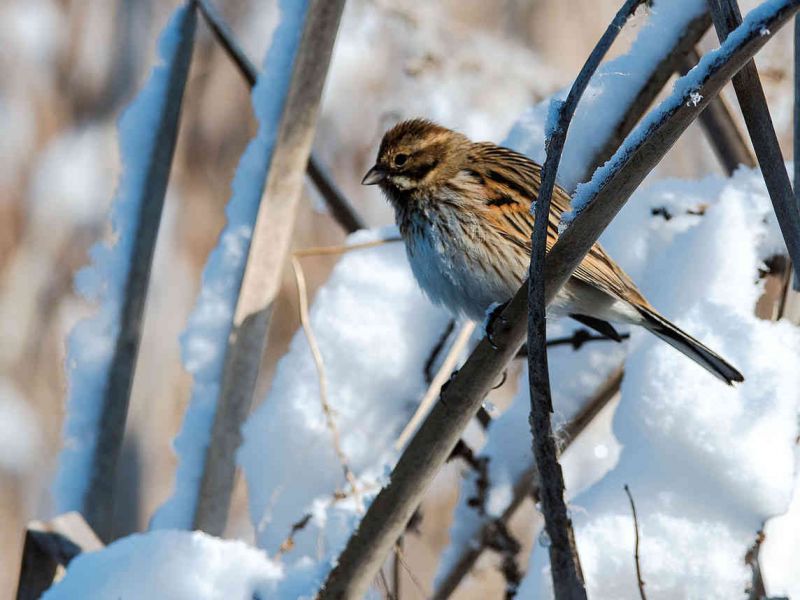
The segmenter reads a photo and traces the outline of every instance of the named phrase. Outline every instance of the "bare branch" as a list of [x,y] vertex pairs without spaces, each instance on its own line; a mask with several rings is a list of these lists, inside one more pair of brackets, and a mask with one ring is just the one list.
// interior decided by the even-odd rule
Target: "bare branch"
[[557,600],[586,598],[577,550],[574,545],[574,535],[564,499],[564,483],[550,420],[552,405],[547,357],[546,328],[545,273],[550,204],[560,161],[569,126],[580,99],[594,73],[621,30],[643,0],[627,0],[618,12],[587,60],[570,91],[565,102],[552,102],[545,145],[547,154],[542,173],[542,181],[535,207],[535,216],[529,274],[528,341],[528,359],[531,403],[530,422],[534,457],[539,470],[541,482],[541,505],[547,533],[550,538],[549,552],[554,593]]
[[[307,165],[307,172],[309,177],[318,191],[324,199],[333,217],[348,234],[366,227],[365,223],[335,184],[318,159],[312,152]],[[197,0],[197,4],[205,20],[218,42],[234,64],[250,88],[254,87],[259,72],[246,55],[230,29],[216,9],[209,0]]]
[[[503,311],[501,325],[492,332],[497,351],[485,339],[481,341],[446,389],[400,458],[386,487],[378,494],[339,558],[320,593],[320,599],[357,598],[365,592],[422,498],[424,492],[451,452],[463,431],[504,368],[521,346],[526,336],[527,281]],[[723,48],[704,57],[697,69],[675,85],[679,91],[668,98],[630,135],[630,140],[594,178],[593,182],[578,192],[584,208],[550,251],[547,261],[545,299],[552,299],[635,189],[722,87],[800,8],[800,0],[769,2],[768,7],[748,16],[746,24]]]
[[637,578],[637,582],[641,600],[646,600],[646,597],[644,589],[645,585],[641,573],[639,554],[639,545],[640,541],[638,519],[636,509],[633,498],[628,485],[624,484],[624,489],[628,497],[631,508],[634,526],[635,538],[634,558]]
[[324,168],[316,155],[312,153],[307,166],[307,173],[318,191],[325,201],[333,217],[348,234],[367,227],[364,221],[345,197]]
[[[800,277],[800,211],[794,197],[790,180],[785,165],[755,63],[751,60],[733,78],[733,84],[773,206],[782,233],[790,256],[793,262],[796,279]],[[722,42],[743,21],[736,0],[708,0],[718,37]]]

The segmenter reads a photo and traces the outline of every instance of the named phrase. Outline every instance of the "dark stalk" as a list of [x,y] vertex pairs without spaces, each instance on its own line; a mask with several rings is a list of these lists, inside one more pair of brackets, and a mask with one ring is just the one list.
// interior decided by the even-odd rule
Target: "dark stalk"
[[[758,73],[754,61],[750,60],[733,78],[733,85],[773,206],[781,231],[794,267],[795,279],[800,278],[800,209],[797,205]],[[736,0],[708,0],[715,28],[721,42],[725,40],[731,32],[741,24],[742,17]]]
[[[529,275],[528,333],[528,359],[531,403],[530,422],[534,458],[539,470],[541,485],[541,505],[545,523],[545,529],[551,541],[549,551],[554,592],[557,600],[586,598],[586,594],[572,527],[564,499],[564,481],[550,419],[552,404],[547,357],[545,282],[545,261],[550,205],[559,165],[569,126],[581,97],[598,67],[624,25],[644,0],[627,0],[593,50],[563,103],[552,102],[549,127],[545,144],[547,155],[543,169],[541,186],[535,207],[535,219]],[[553,128],[552,120],[555,116],[556,122]]]

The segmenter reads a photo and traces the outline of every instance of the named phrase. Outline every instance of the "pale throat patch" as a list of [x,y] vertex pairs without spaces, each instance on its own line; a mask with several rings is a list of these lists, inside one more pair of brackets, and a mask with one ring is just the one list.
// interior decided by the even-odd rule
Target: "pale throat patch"
[[406,176],[402,175],[394,175],[390,177],[392,182],[398,189],[407,190],[411,189],[415,187],[415,185],[412,179]]

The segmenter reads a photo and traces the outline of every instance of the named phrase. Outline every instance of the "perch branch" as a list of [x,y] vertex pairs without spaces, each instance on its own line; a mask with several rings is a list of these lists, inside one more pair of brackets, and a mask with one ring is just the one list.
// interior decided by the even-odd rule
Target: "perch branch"
[[[330,573],[319,595],[320,600],[339,598],[356,599],[365,593],[423,496],[424,492],[452,451],[463,431],[504,368],[520,348],[526,336],[527,281],[503,311],[493,336],[497,350],[483,338],[450,383],[397,462],[389,482],[376,497]],[[637,128],[605,167],[595,174],[592,183],[578,192],[585,206],[549,252],[545,273],[545,300],[552,299],[636,188],[722,87],[800,8],[800,0],[768,2],[768,7],[748,16],[742,29],[719,49],[705,56],[691,77],[689,87],[686,79],[676,82],[677,91],[663,102]],[[702,97],[693,103],[693,93]]]

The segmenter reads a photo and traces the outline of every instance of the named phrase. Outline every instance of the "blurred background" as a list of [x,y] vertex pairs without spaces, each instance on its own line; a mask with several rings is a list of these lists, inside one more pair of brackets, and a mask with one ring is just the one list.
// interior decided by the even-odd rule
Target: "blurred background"
[[[0,335],[0,583],[0,590],[15,590],[25,523],[31,519],[52,517],[50,487],[57,460],[66,391],[65,339],[72,326],[93,309],[73,291],[73,272],[87,264],[90,245],[110,234],[105,217],[119,176],[115,122],[149,72],[155,58],[155,39],[178,0],[0,0]],[[348,0],[329,73],[314,152],[371,227],[392,223],[392,215],[377,190],[359,186],[384,130],[402,117],[426,116],[478,139],[500,141],[524,109],[570,83],[621,2],[614,0],[448,0],[422,3],[409,0]],[[230,184],[239,156],[255,132],[248,87],[201,22],[185,98],[181,129],[157,250],[119,477],[116,537],[145,528],[154,510],[170,493],[176,463],[170,444],[180,425],[191,382],[181,365],[179,339],[196,294],[203,265],[223,225]],[[785,157],[791,159],[791,27],[787,27],[759,54],[758,63]],[[278,14],[275,0],[217,0],[218,7],[254,63],[261,65]],[[722,172],[699,128],[694,124],[651,177],[678,175],[689,178]],[[295,285],[288,269],[273,321],[256,402],[263,397],[275,365],[298,326]],[[293,241],[295,248],[339,244],[345,236],[309,184],[302,204]],[[430,560],[447,539],[448,519],[426,518],[408,556],[421,579],[431,570]],[[445,509],[454,502],[460,466],[451,464],[439,479],[426,514]],[[228,534],[252,541],[243,485],[239,482]],[[337,257],[319,256],[304,262],[311,293],[323,282]],[[634,20],[610,55],[622,53],[637,32]],[[486,568],[486,586],[502,586],[502,578]],[[703,49],[717,45],[713,33],[704,39]],[[756,3],[743,1],[743,13]]]

